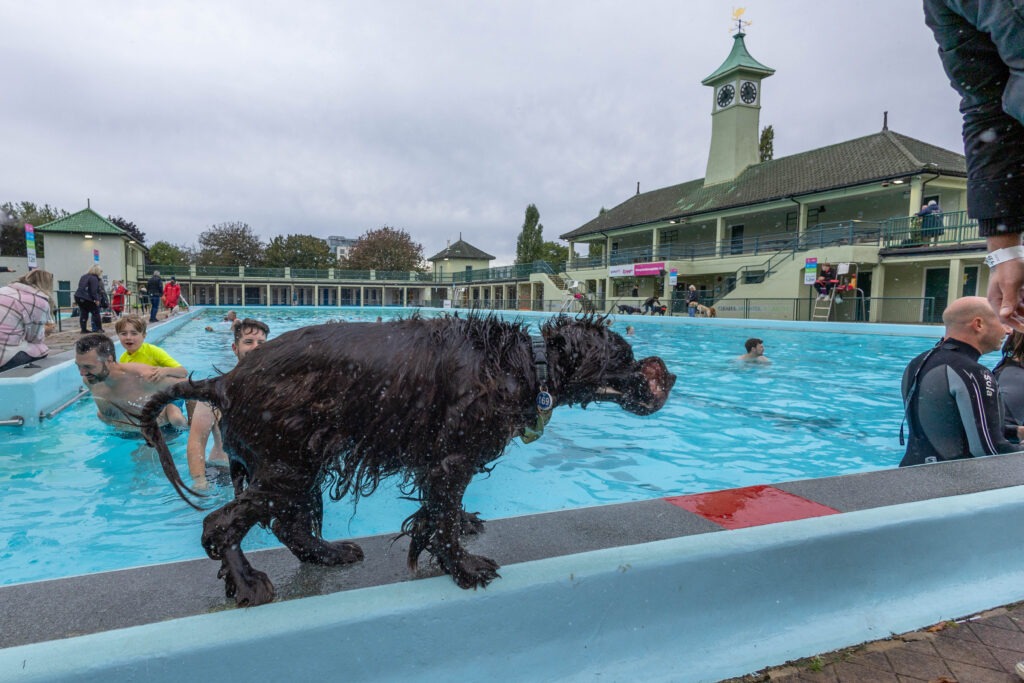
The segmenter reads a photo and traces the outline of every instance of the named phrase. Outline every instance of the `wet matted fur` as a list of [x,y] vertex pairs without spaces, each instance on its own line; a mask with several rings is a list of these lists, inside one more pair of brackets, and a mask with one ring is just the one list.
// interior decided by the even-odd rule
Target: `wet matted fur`
[[[402,524],[411,541],[407,560],[412,569],[426,549],[461,588],[485,586],[497,576],[498,565],[488,558],[468,553],[460,543],[460,534],[478,529],[482,522],[462,509],[462,495],[475,474],[487,470],[511,440],[537,425],[539,382],[528,329],[522,321],[508,322],[493,316],[409,318],[389,323],[332,323],[302,328],[284,334],[247,354],[231,372],[208,380],[181,383],[152,397],[142,416],[143,434],[159,453],[164,472],[179,495],[195,507],[188,494],[197,495],[182,480],[155,420],[164,404],[179,398],[205,400],[220,409],[223,444],[230,457],[236,499],[207,515],[201,540],[210,558],[221,561],[227,595],[243,606],[269,602],[275,593],[267,575],[252,568],[239,547],[244,536],[256,524],[267,526],[301,561],[335,566],[362,560],[362,548],[349,541],[328,542],[321,538],[322,494],[327,491],[333,499],[371,494],[385,477],[398,477],[422,507]],[[554,317],[541,326],[548,366],[547,388],[557,406],[613,401],[629,412],[644,416],[662,408],[676,379],[659,357],[635,360],[629,343],[609,328],[606,317]]]

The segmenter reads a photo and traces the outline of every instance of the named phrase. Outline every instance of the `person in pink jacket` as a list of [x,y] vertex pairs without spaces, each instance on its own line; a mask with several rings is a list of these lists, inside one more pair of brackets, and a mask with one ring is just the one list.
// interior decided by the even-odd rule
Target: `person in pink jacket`
[[0,288],[0,373],[45,357],[49,350],[44,341],[46,332],[52,318],[51,300],[53,283],[53,274],[36,268],[9,284]]

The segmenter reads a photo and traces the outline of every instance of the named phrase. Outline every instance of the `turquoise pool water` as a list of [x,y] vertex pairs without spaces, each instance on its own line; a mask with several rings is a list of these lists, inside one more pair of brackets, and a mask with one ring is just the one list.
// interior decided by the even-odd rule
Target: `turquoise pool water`
[[[466,509],[479,512],[486,519],[896,467],[902,453],[897,437],[901,416],[899,378],[907,360],[935,342],[930,338],[737,328],[714,324],[672,324],[672,320],[631,318],[638,334],[630,339],[638,356],[660,355],[679,377],[667,406],[654,416],[637,418],[609,404],[557,411],[542,439],[527,446],[513,442],[490,475],[477,477],[466,493]],[[171,491],[152,450],[137,439],[119,436],[95,419],[93,402],[86,398],[40,427],[0,431],[0,568],[0,583],[10,584],[205,556],[199,544],[202,514],[189,508]],[[395,532],[415,507],[390,486],[361,501],[356,511],[349,500],[326,505],[325,535],[333,538]],[[228,334],[202,331],[223,312],[207,311],[159,344],[200,377],[234,366]],[[335,319],[374,320],[378,313],[347,309],[272,309],[236,310],[269,322],[272,337],[294,327]],[[772,365],[756,366],[734,362],[747,337],[764,338]],[[276,538],[262,530],[254,530],[246,540],[246,549],[276,546]],[[169,443],[180,470],[186,474],[184,433]],[[230,486],[215,489],[216,502],[230,499]],[[624,333],[625,320],[614,323]]]

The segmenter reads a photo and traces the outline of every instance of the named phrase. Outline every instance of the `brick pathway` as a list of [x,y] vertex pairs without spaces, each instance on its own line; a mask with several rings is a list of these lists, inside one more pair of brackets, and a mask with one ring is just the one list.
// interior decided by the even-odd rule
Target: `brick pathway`
[[832,683],[1021,683],[1014,671],[1015,663],[1024,660],[1024,602],[955,621],[941,623],[920,631],[903,634],[892,638],[793,662],[721,683],[758,683],[766,681]]

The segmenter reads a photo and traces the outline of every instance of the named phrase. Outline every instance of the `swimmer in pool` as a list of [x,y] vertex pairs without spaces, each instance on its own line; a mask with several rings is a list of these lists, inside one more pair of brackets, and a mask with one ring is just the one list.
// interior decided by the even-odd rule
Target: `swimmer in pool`
[[764,354],[764,341],[758,338],[749,338],[745,343],[746,354],[741,355],[737,357],[737,361],[765,364],[772,363]]
[[[125,431],[138,431],[138,416],[151,395],[159,390],[167,388],[188,377],[184,367],[157,367],[136,363],[117,363],[113,342],[101,332],[80,337],[75,346],[75,361],[85,384],[92,394],[96,404],[99,420]],[[159,425],[169,424],[180,429],[187,427],[187,421],[180,408],[172,404],[164,409],[158,419]]]
[[[192,416],[187,445],[187,459],[189,470],[195,488],[202,489],[208,487],[206,448],[209,437],[213,435],[213,444],[209,456],[209,465],[224,468],[228,467],[228,459],[223,450],[218,421],[219,416],[209,404],[204,402],[197,402]],[[239,362],[247,354],[265,343],[269,332],[269,327],[261,321],[247,318],[235,325],[234,339],[231,348]]]
[[233,332],[241,321],[237,318],[237,314],[232,310],[225,315],[222,322],[215,327],[211,325],[204,328],[206,332]]

